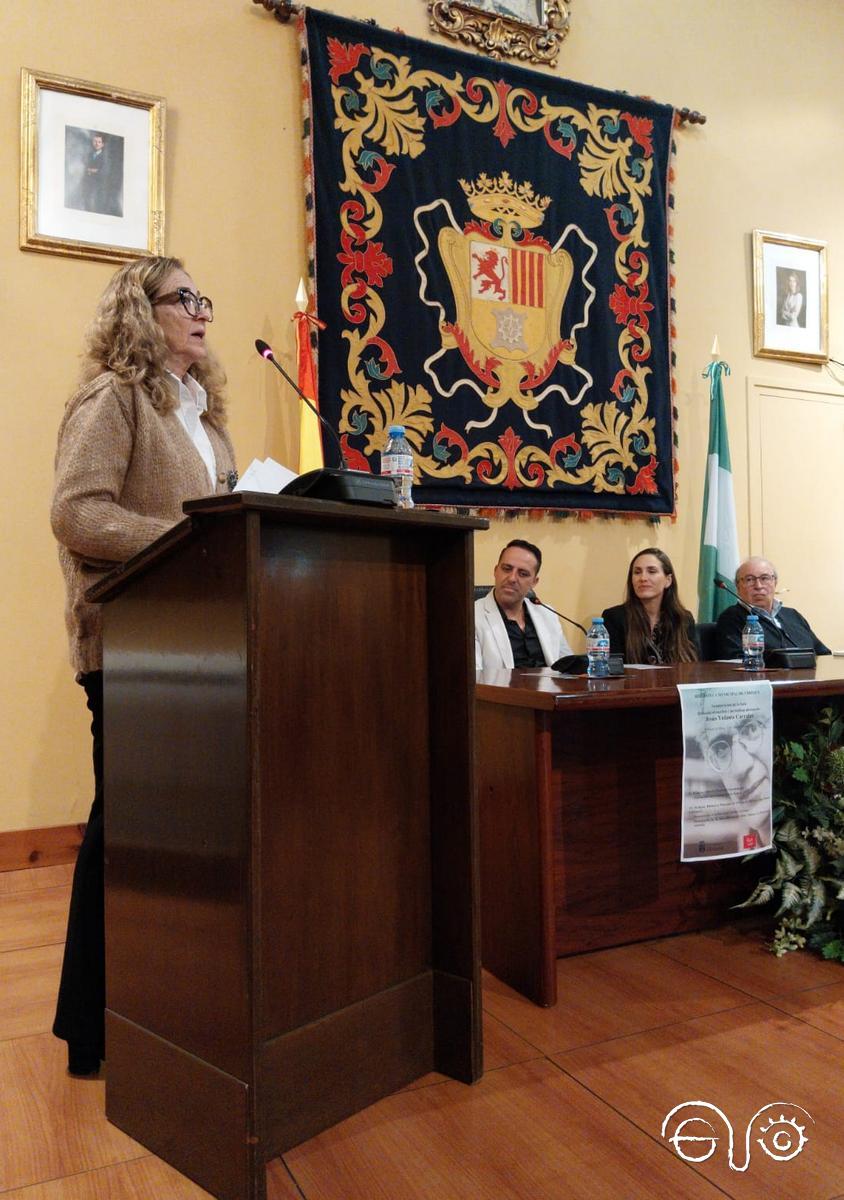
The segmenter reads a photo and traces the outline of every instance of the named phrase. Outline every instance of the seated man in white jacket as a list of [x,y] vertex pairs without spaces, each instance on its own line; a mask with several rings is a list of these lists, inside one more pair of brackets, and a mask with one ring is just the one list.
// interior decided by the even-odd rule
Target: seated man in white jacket
[[524,601],[537,584],[542,560],[540,548],[522,539],[514,539],[502,550],[494,572],[495,585],[487,595],[475,602],[475,648],[476,670],[550,666],[559,659],[572,653],[556,616],[548,610]]

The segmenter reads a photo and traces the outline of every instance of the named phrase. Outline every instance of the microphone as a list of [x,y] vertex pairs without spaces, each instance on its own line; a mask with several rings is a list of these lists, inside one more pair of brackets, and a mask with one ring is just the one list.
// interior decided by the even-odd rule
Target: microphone
[[717,587],[728,592],[747,611],[763,620],[767,620],[795,649],[805,649],[800,647],[789,634],[783,625],[777,624],[772,615],[768,611],[749,604],[742,599],[735,591],[722,581],[716,578],[714,582]]
[[261,339],[255,339],[255,347],[261,357],[272,363],[290,385],[316,416],[324,428],[328,430],[337,445],[341,469],[348,470],[348,465],[341,442],[336,432],[298,385],[281,365],[275,357],[272,349],[268,343]]
[[573,625],[583,632],[588,637],[588,631],[580,623],[566,616],[539,599],[534,590],[532,588],[527,595],[527,599],[535,605],[547,608],[550,611],[563,620]]
[[[588,665],[587,655],[567,655],[552,664],[552,668],[566,674],[573,674],[577,675],[587,673]],[[551,606],[540,600],[532,588],[527,595],[528,600],[535,605],[546,608],[559,618],[573,625],[583,632],[588,639],[588,632],[583,625],[555,609]],[[624,666],[622,654],[610,655],[608,675],[612,677],[624,676]]]
[[784,625],[777,623],[770,612],[747,603],[732,588],[716,577],[713,581],[718,589],[727,591],[748,612],[766,621],[775,628],[782,638],[790,644],[791,650],[786,646],[765,649],[765,661],[767,666],[795,669],[813,668],[816,664],[816,655],[813,648],[800,646],[788,632]]
[[760,610],[743,600],[740,595],[719,578],[716,577],[712,580],[717,588],[725,591],[735,599],[747,612],[760,617],[763,615],[763,610]]
[[396,491],[391,477],[373,475],[367,472],[350,469],[338,434],[303,391],[277,360],[270,345],[261,339],[255,339],[255,347],[261,357],[272,363],[288,383],[316,416],[324,428],[328,430],[337,446],[340,463],[339,468],[322,468],[310,471],[296,478],[282,489],[281,494],[292,496],[307,496],[315,499],[364,504],[396,508]]

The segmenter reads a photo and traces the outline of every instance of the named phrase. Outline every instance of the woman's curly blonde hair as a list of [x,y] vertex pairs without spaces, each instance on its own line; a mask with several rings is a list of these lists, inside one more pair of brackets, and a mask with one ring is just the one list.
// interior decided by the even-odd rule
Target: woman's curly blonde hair
[[[166,279],[175,270],[185,270],[182,261],[174,257],[150,256],[127,263],[116,272],[101,297],[87,335],[80,382],[86,384],[105,371],[112,371],[125,385],[141,387],[147,394],[154,408],[163,412],[177,407],[177,397],[165,371],[168,349],[161,327],[155,319],[151,301],[159,294]],[[225,423],[225,375],[220,364],[209,350],[205,360],[190,367],[189,372],[206,390],[208,401],[208,420],[221,428]]]

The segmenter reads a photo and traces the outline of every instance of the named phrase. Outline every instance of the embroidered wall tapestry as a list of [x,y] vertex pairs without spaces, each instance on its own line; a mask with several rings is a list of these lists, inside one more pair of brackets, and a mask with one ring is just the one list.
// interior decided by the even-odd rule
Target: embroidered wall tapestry
[[483,509],[586,511],[654,516],[674,512],[668,192],[674,115],[671,107],[555,78],[309,9],[300,21],[305,77],[306,170],[317,310],[326,327],[319,337],[319,401],[323,414],[340,429],[351,467],[377,472],[388,425],[404,424],[417,458],[416,502]]

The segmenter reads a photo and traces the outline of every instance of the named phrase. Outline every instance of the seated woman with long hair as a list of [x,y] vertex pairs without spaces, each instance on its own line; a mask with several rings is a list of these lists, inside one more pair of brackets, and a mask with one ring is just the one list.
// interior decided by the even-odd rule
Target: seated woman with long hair
[[635,555],[628,570],[625,603],[604,610],[603,616],[610,638],[610,653],[622,654],[625,662],[654,665],[697,661],[699,656],[693,615],[685,608],[679,598],[673,566],[667,555],[658,548],[649,547]]

